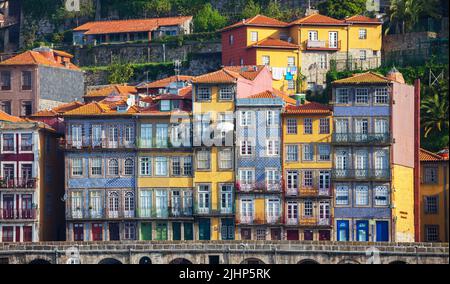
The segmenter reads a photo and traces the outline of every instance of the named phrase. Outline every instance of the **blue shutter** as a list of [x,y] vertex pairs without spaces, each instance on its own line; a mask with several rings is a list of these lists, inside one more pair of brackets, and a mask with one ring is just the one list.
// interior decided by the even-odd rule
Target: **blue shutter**
[[349,241],[349,221],[347,220],[338,220],[337,223],[337,241]]
[[356,238],[357,241],[361,241],[365,242],[368,241],[369,237],[368,235],[369,231],[369,225],[368,221],[357,221],[356,224],[357,229]]
[[388,221],[376,221],[376,241],[379,242],[385,242],[389,241],[389,225]]

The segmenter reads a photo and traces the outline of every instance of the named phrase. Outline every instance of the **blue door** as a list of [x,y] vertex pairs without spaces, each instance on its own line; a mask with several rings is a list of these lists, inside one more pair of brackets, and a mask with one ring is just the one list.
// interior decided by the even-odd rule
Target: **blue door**
[[337,223],[337,241],[349,241],[349,221],[347,220],[338,220]]
[[369,226],[368,221],[358,221],[356,222],[357,232],[357,241],[366,242],[369,240],[369,229],[368,231]]
[[389,225],[388,221],[376,221],[376,241],[379,242],[385,242],[389,241]]

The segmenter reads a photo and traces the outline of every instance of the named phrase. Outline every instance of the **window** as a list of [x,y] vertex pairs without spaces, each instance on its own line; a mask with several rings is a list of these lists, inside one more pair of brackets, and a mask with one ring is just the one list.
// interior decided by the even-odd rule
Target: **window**
[[251,34],[251,41],[253,42],[257,42],[258,40],[258,32],[254,31],[252,31]]
[[0,77],[1,75],[1,90],[11,90],[11,72],[9,71],[2,71]]
[[32,102],[30,101],[23,101],[21,105],[21,116],[28,116],[32,114]]
[[161,100],[160,103],[160,110],[163,111],[170,111],[171,109],[171,101],[169,100]]
[[320,118],[319,123],[319,133],[322,134],[329,134],[330,132],[330,119],[328,118]]
[[82,167],[83,162],[82,158],[72,158],[71,163],[71,170],[72,176],[82,176],[83,174],[83,165]]
[[151,174],[151,158],[149,157],[141,157],[140,160],[140,175],[145,176],[150,176]]
[[374,129],[374,133],[377,134],[387,134],[389,131],[389,127],[388,120],[386,119],[375,119],[374,124],[375,125]]
[[295,57],[291,56],[288,56],[287,60],[288,62],[287,66],[290,67],[294,67],[295,65]]
[[11,101],[0,101],[0,110],[10,115],[12,114],[11,103]]
[[291,162],[299,161],[298,160],[298,145],[287,145],[286,148],[286,161]]
[[253,148],[252,141],[240,141],[240,152],[242,156],[248,156],[253,155]]
[[118,147],[119,139],[119,129],[117,125],[110,125],[108,128],[108,147],[111,148],[116,148]]
[[375,206],[387,206],[388,204],[388,187],[386,186],[377,186],[374,188],[375,194],[375,198],[374,196],[375,202]]
[[89,205],[91,212],[91,216],[95,218],[96,218],[101,216],[101,211],[103,207],[102,199],[101,197],[101,193],[97,191],[93,191],[95,192],[90,192]]
[[116,218],[118,217],[119,207],[119,196],[118,192],[114,191],[115,192],[109,192],[108,195],[108,200],[109,208],[108,206],[109,211],[108,213],[110,218]]
[[358,185],[360,186],[356,186],[355,193],[355,205],[358,206],[365,206],[369,205],[369,191],[368,186],[362,185]]
[[357,90],[356,88],[356,92],[355,99],[356,103],[361,104],[367,104],[369,102],[368,95],[368,89],[366,88],[358,88]]
[[229,45],[233,45],[234,43],[234,36],[233,35],[229,35]]
[[359,59],[361,60],[365,60],[367,59],[366,50],[360,50],[359,53]]
[[270,64],[270,56],[262,56],[262,65],[269,66]]
[[327,69],[327,55],[325,54],[320,54],[319,57],[319,68],[323,69]]
[[136,232],[134,223],[126,222],[124,224],[124,239],[127,240],[135,240],[136,236]]
[[336,205],[349,205],[349,190],[348,186],[344,185],[337,185],[336,188]]
[[429,242],[439,242],[439,226],[437,225],[426,225],[425,233],[426,235],[426,241]]
[[280,200],[276,198],[272,199],[272,198],[267,200],[267,213],[266,211],[267,218],[269,223],[273,223],[279,221],[280,215],[281,215],[280,204]]
[[267,156],[275,156],[279,155],[279,141],[273,140],[266,140],[266,152]]
[[265,173],[266,175],[266,184],[268,187],[269,188],[274,188],[275,186],[280,184],[280,182],[279,171],[276,169],[266,169]]
[[319,171],[319,190],[327,190],[327,192],[330,188],[330,172],[328,171]]
[[277,125],[277,113],[274,111],[270,110],[266,112],[266,125],[270,127],[273,126]]
[[221,86],[219,92],[219,99],[222,100],[231,100],[233,99],[234,91],[233,86]]
[[304,118],[304,134],[312,134],[313,132],[312,123],[312,119],[310,118]]
[[297,126],[297,119],[293,118],[289,118],[288,120],[287,118],[287,134],[297,134],[298,127]]
[[223,184],[225,185],[221,185],[221,198],[220,196],[221,211],[224,213],[232,213],[233,198],[232,195],[233,189],[233,185],[227,184]]
[[172,157],[171,160],[172,168],[171,166],[172,171],[172,175],[175,176],[179,176],[181,175],[181,171],[180,158],[178,157]]
[[207,101],[211,100],[211,89],[208,87],[198,87],[197,92],[197,101]]
[[424,167],[424,181],[422,181],[426,184],[434,184],[438,183],[438,168],[434,167]]
[[141,138],[141,143],[140,147],[145,148],[151,148],[152,146],[152,125],[150,124],[141,124],[141,135],[140,140]]
[[312,217],[313,215],[313,202],[309,200],[308,200],[304,202],[304,216],[308,217]]
[[21,164],[21,175],[22,179],[27,180],[33,178],[32,169],[32,165],[31,163],[29,164]]
[[249,186],[253,184],[254,182],[254,170],[245,169],[241,169],[240,171],[239,169],[239,180],[241,184],[241,186]]
[[305,170],[304,172],[303,170],[303,187],[306,188],[312,188],[313,186],[313,171],[309,170]]
[[91,130],[92,142],[92,146],[100,146],[102,142],[102,126],[100,125],[92,125]]
[[108,174],[111,175],[115,176],[119,175],[119,164],[117,160],[118,159],[110,159],[108,163]]
[[231,169],[233,166],[232,154],[232,150],[230,149],[223,149],[219,151],[219,169]]
[[151,217],[152,201],[152,192],[148,190],[143,190],[140,192],[140,196],[139,200],[140,204],[139,217]]
[[297,202],[289,201],[287,203],[287,216],[288,222],[289,224],[291,219],[295,224],[296,224],[298,216],[298,206]]
[[93,158],[91,161],[91,175],[98,175],[96,176],[102,175],[102,159],[100,158]]
[[199,185],[198,190],[198,208],[199,212],[197,213],[207,213],[209,212],[210,204],[210,186],[208,185]]
[[295,81],[293,80],[289,80],[287,81],[288,83],[288,90],[294,90],[295,88]]
[[192,157],[188,156],[183,158],[183,175],[186,176],[192,176]]
[[22,90],[31,90],[32,88],[32,72],[30,71],[22,71]]
[[155,175],[158,176],[167,176],[168,174],[168,170],[167,157],[155,157]]
[[338,88],[340,89],[336,89],[336,103],[341,104],[348,104],[349,102],[349,100],[348,89],[342,88]]
[[316,31],[308,31],[308,40],[311,41],[317,41],[318,39],[318,32]]
[[287,189],[290,190],[297,190],[298,188],[298,171],[287,171]]
[[161,148],[166,148],[168,145],[168,125],[166,124],[157,124],[156,129],[156,147]]
[[437,196],[426,196],[425,199],[425,213],[428,214],[438,214],[438,209],[439,197]]
[[252,125],[252,112],[250,111],[241,111],[240,114],[240,125],[244,127],[247,127]]
[[326,144],[319,144],[318,147],[318,160],[321,161],[330,161],[330,160],[331,154],[330,156],[331,149],[330,145]]
[[367,39],[367,29],[359,29],[359,39]]
[[210,169],[210,152],[207,150],[202,150],[197,152],[197,169],[206,170]]
[[133,175],[134,173],[134,161],[131,159],[126,159],[124,163],[124,175]]
[[313,160],[314,152],[314,148],[312,144],[304,144],[303,147],[303,161],[311,161]]
[[15,151],[15,135],[13,134],[3,134],[2,149],[3,152],[11,152]]
[[266,240],[266,235],[267,231],[266,228],[257,228],[256,231],[256,240]]
[[386,88],[379,88],[375,90],[375,104],[387,104],[389,103],[388,98],[388,89]]
[[125,193],[124,204],[124,209],[127,213],[128,217],[134,217],[132,213],[134,213],[135,204],[134,203],[134,193],[132,192],[127,192]]

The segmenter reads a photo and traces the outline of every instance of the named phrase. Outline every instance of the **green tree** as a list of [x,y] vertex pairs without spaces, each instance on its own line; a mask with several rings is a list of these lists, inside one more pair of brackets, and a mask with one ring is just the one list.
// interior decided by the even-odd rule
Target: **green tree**
[[249,0],[245,6],[241,14],[241,17],[245,19],[251,18],[261,13],[261,9],[260,5],[256,3],[252,0]]
[[150,0],[152,1],[147,1],[143,6],[146,16],[153,17],[159,17],[166,16],[170,15],[172,7],[172,5],[171,0]]
[[282,20],[283,18],[284,13],[283,12],[281,6],[277,0],[271,0],[267,6],[264,14],[269,17],[277,19]]
[[429,88],[429,94],[422,100],[421,105],[422,127],[424,131],[424,138],[426,138],[432,133],[448,133],[449,127],[449,103],[448,86],[445,82],[441,82],[438,86]]
[[341,19],[355,15],[359,14],[363,14],[366,10],[366,0],[327,0],[318,4],[318,8],[319,12],[324,15],[334,18]]
[[129,82],[129,81],[134,75],[134,69],[132,65],[128,63],[126,64],[122,64],[118,62],[114,62],[107,68],[108,74],[108,80],[110,84],[121,84]]
[[227,18],[220,14],[218,10],[214,9],[210,3],[206,3],[203,7],[197,14],[194,18],[194,28],[195,32],[208,32],[215,31],[225,26],[227,22]]

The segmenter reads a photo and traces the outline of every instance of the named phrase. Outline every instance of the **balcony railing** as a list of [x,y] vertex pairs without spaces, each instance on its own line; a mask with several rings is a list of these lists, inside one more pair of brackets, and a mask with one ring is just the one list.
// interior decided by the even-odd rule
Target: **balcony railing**
[[93,140],[89,138],[85,137],[80,141],[68,140],[64,139],[60,139],[59,142],[60,147],[64,149],[119,149],[117,148],[124,149],[128,149],[135,148],[135,141],[128,141],[124,139],[119,139],[118,141],[114,141],[104,138],[97,140]]
[[33,208],[34,209],[6,209],[0,208],[0,220],[32,220],[37,218],[37,209]]
[[299,223],[297,218],[289,218],[286,220],[286,224],[289,225],[298,225]]
[[290,218],[286,219],[286,224],[289,225],[312,226],[330,226],[331,224],[331,218],[320,218],[313,216],[302,216],[299,218]]
[[366,134],[356,133],[333,133],[332,138],[332,142],[336,144],[355,144],[362,143],[367,144],[365,143],[376,144],[387,144],[391,143],[391,136],[387,133],[370,133]]
[[28,189],[35,189],[37,185],[36,179],[34,178],[4,178],[0,177],[0,188],[15,189],[13,188]]
[[135,212],[134,210],[130,210],[128,211],[108,211],[106,215],[108,219],[109,218],[113,219],[118,218],[134,218],[135,216]]
[[170,135],[168,138],[163,140],[155,138],[153,138],[149,140],[139,139],[137,142],[137,147],[143,149],[164,149],[171,148],[169,149],[178,148],[188,148],[192,147],[192,144],[190,140],[190,138],[186,144],[184,140],[177,142],[177,144],[176,145],[172,143],[172,138],[171,140]]
[[271,216],[266,216],[263,218],[256,218],[253,216],[237,216],[237,220],[236,223],[239,224],[257,225],[272,224],[281,224],[282,220],[281,216],[277,217]]
[[296,197],[298,196],[303,197],[318,196],[322,196],[326,197],[331,195],[330,194],[331,190],[328,188],[318,188],[320,189],[314,188],[309,188],[303,187],[299,189],[295,189],[289,188],[286,191],[286,195],[289,197]]
[[275,184],[269,184],[265,182],[242,183],[237,182],[235,186],[237,192],[250,193],[250,192],[257,193],[280,193],[281,191],[281,183]]
[[367,179],[372,180],[389,180],[391,176],[390,175],[390,169],[335,169],[332,171],[332,175],[333,179],[338,180],[346,179],[367,180]]
[[341,49],[341,41],[339,41],[335,43],[331,43],[328,41],[312,40],[308,40],[305,42],[305,46],[306,50],[336,50],[336,51]]
[[161,219],[170,218],[191,217],[192,217],[193,213],[193,207],[191,206],[186,206],[184,207],[170,207],[158,209],[138,209],[137,212],[137,217],[142,218],[163,218]]
[[68,209],[70,210],[66,210],[66,218],[71,219],[99,219],[107,217],[108,218],[113,218],[115,217],[110,217],[102,211],[100,211],[89,209]]

